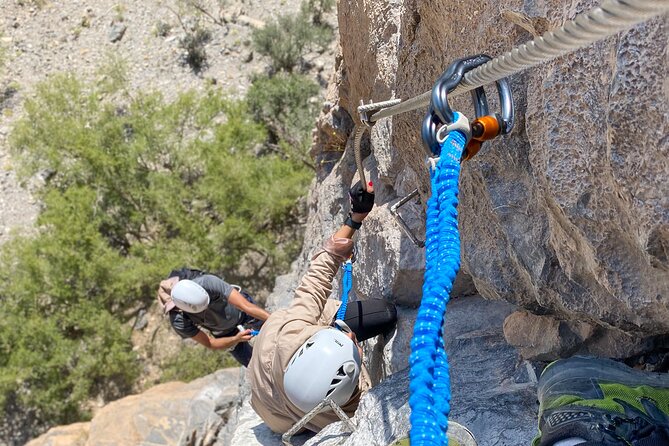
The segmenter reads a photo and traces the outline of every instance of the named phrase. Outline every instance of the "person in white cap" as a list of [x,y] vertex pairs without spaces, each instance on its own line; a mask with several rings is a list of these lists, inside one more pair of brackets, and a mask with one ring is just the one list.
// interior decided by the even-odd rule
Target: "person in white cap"
[[[158,299],[170,319],[171,326],[183,338],[191,338],[210,349],[231,349],[232,356],[242,365],[248,366],[252,353],[252,348],[248,343],[252,336],[252,329],[259,329],[263,322],[269,317],[269,313],[255,304],[250,295],[226,282],[217,276],[186,268],[171,272],[169,278],[161,282],[158,293]],[[239,330],[239,325],[245,329]],[[207,329],[209,334],[202,330]]]

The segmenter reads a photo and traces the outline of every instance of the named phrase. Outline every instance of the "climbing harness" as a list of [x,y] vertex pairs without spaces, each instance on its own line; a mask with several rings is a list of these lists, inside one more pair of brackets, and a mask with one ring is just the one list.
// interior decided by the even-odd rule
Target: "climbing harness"
[[291,437],[304,428],[309,421],[315,416],[323,410],[328,404],[334,412],[344,423],[351,432],[355,430],[355,425],[351,419],[346,414],[335,402],[328,398],[326,398],[303,417],[286,432],[282,436],[282,443],[286,446],[292,446]]

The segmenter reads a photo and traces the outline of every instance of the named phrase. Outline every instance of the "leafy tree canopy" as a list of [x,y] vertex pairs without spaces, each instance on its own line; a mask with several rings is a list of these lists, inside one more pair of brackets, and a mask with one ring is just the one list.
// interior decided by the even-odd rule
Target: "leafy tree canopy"
[[311,160],[306,156],[311,142],[311,134],[313,126],[313,116],[317,114],[319,102],[313,100],[319,94],[319,87],[313,80],[303,75],[280,72],[272,76],[263,75],[255,77],[247,94],[247,100],[250,110],[257,121],[263,123],[268,130],[270,142],[275,143],[279,148],[279,152],[290,158],[303,161],[305,165],[311,166]]
[[174,267],[187,265],[223,274],[227,278],[250,286],[271,284],[275,274],[285,269],[302,242],[296,234],[296,202],[304,194],[312,173],[298,160],[262,148],[267,142],[267,129],[248,112],[245,101],[230,100],[214,89],[203,93],[187,92],[168,102],[157,92],[130,96],[117,81],[86,86],[70,75],[58,75],[38,87],[35,97],[25,102],[25,115],[14,128],[10,141],[23,178],[44,178],[36,192],[42,204],[35,235],[18,237],[0,249],[0,303],[4,313],[0,321],[0,405],[10,400],[35,410],[47,423],[67,423],[87,417],[86,402],[95,397],[111,399],[128,392],[141,371],[130,341],[129,320],[153,299],[158,280]]

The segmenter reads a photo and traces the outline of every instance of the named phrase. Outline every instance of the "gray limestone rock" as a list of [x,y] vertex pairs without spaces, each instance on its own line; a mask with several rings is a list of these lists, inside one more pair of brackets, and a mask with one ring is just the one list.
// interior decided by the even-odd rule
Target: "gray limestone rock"
[[[463,165],[460,186],[459,224],[461,229],[462,267],[483,297],[510,301],[530,311],[616,330],[597,331],[603,337],[618,330],[637,339],[669,333],[669,181],[669,156],[666,148],[668,95],[660,88],[667,76],[667,17],[653,19],[617,36],[510,78],[516,104],[516,126],[511,134],[486,144],[477,157]],[[529,39],[526,30],[502,19],[499,8],[483,8],[468,1],[448,3],[414,0],[406,2],[343,2],[339,7],[342,61],[335,76],[337,88],[329,98],[355,116],[360,99],[380,101],[393,97],[410,98],[426,91],[453,59],[484,51],[496,55]],[[367,260],[386,258],[389,271],[378,267],[379,283],[359,286],[361,292],[391,296],[403,303],[416,302],[421,288],[411,285],[420,274],[422,263],[400,234],[390,229],[394,224],[381,210],[417,187],[424,202],[430,192],[419,126],[426,110],[418,110],[378,122],[372,130],[365,167],[383,184],[384,193],[376,197],[380,209],[369,217],[373,231],[359,233],[360,246],[374,246]],[[572,18],[577,9],[563,8],[560,2],[553,0],[539,5],[529,1],[513,7],[529,17],[542,17],[550,27]],[[424,231],[422,202],[407,210],[409,224],[420,236]],[[471,114],[468,96],[453,99],[453,107]],[[614,342],[603,342],[597,354],[620,354]],[[475,40],[464,30],[482,26]],[[344,172],[339,187],[347,187],[348,177]],[[459,16],[458,26],[443,26]],[[319,147],[326,147],[328,140],[319,140]],[[497,100],[489,93],[493,109]],[[580,2],[579,11],[590,5]]]
[[90,445],[125,445],[136,444],[176,446],[207,446],[229,444],[231,433],[230,429],[226,424],[230,421],[234,423],[240,402],[239,381],[240,383],[240,368],[219,370],[215,373],[188,383],[172,382],[156,386],[141,394],[128,396],[108,404],[99,411],[90,423],[77,423],[73,425],[55,428],[30,442],[30,446],[67,445],[78,446]]
[[566,357],[578,349],[583,342],[593,334],[595,328],[589,324],[576,321],[560,321],[549,316],[540,316],[522,311],[511,313],[504,322],[504,334],[507,342],[521,349],[521,353],[524,358],[546,361],[556,357]]
[[58,426],[51,429],[41,436],[25,444],[25,446],[85,446],[88,439],[88,431],[90,426],[90,422],[81,422],[63,426]]
[[531,360],[548,361],[557,358],[564,358],[575,355],[596,356],[605,356],[622,359],[635,356],[646,351],[651,351],[667,341],[662,337],[636,337],[615,328],[589,324],[585,322],[571,320],[559,320],[550,316],[542,316],[534,315],[525,311],[517,311],[508,316],[504,323],[504,334],[507,342],[519,348],[523,358]]
[[294,292],[297,285],[298,278],[296,271],[297,267],[294,263],[290,273],[276,277],[275,284],[273,291],[266,300],[266,307],[271,311],[288,306],[293,297]]
[[229,423],[235,421],[240,400],[240,391],[239,386],[240,378],[246,369],[223,369],[207,377],[210,381],[204,386],[199,391],[188,403],[188,414],[185,427],[176,446],[211,446],[215,440],[224,444],[229,443],[231,435]]
[[127,27],[124,23],[116,22],[110,26],[108,33],[108,40],[113,43],[120,41],[123,37],[127,29]]

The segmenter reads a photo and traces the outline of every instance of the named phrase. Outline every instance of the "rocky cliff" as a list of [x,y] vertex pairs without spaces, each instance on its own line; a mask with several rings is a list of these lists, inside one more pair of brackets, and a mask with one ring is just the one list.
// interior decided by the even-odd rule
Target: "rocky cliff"
[[235,420],[239,401],[239,369],[225,369],[186,384],[174,382],[158,385],[141,394],[131,396],[112,402],[99,411],[91,422],[74,424],[67,426],[56,427],[34,440],[28,442],[26,446],[109,446],[132,445],[180,445],[187,446],[221,444],[228,444],[231,436],[227,421]]
[[[621,358],[661,346],[669,329],[669,181],[667,61],[667,18],[658,18],[602,42],[511,78],[516,106],[516,126],[512,133],[489,144],[476,158],[464,165],[461,178],[459,216],[462,244],[462,271],[484,298],[509,301],[543,318],[515,314],[504,326],[510,340],[540,323],[548,327],[565,320],[573,321],[566,330],[579,342],[555,343],[552,356],[586,352]],[[596,2],[517,2],[489,5],[467,0],[447,3],[417,0],[401,2],[373,1],[341,2],[339,12],[341,55],[331,102],[338,105],[321,118],[316,149],[329,147],[332,123],[356,120],[359,101],[412,97],[429,89],[451,60],[476,53],[499,54],[534,37],[514,16],[547,28],[559,26]],[[419,302],[422,253],[404,236],[388,213],[388,207],[417,187],[424,201],[429,187],[419,129],[424,110],[380,121],[372,130],[366,167],[379,189],[377,207],[357,240],[362,253],[356,291],[363,298],[385,298],[412,306]],[[314,212],[323,236],[337,223],[345,205],[340,192],[353,178],[350,137],[340,164],[324,164]],[[406,210],[416,233],[424,233],[423,204]],[[457,98],[453,107],[472,114],[467,98]]]
[[[460,186],[459,222],[462,240],[462,268],[448,315],[446,343],[453,367],[453,418],[469,425],[482,445],[526,445],[534,431],[536,370],[523,358],[547,360],[580,352],[618,358],[666,350],[669,331],[669,193],[667,20],[661,17],[578,52],[511,78],[516,106],[516,127],[511,134],[486,145],[483,151],[463,167]],[[279,278],[270,303],[276,307],[286,305],[313,249],[340,224],[347,210],[346,190],[355,178],[352,132],[359,101],[407,98],[425,92],[452,59],[480,52],[496,55],[532,38],[532,31],[559,25],[594,3],[561,1],[488,3],[460,0],[455,2],[356,0],[339,3],[340,47],[326,105],[317,125],[312,153],[320,168],[309,198],[310,211],[304,248],[290,275]],[[388,208],[417,187],[423,200],[405,207],[402,214],[419,237],[424,231],[424,202],[430,190],[419,133],[424,111],[416,111],[378,122],[363,145],[365,170],[376,186],[377,204],[357,236],[358,260],[354,268],[354,293],[358,299],[384,298],[400,305],[400,322],[393,336],[366,344],[366,361],[378,386],[364,398],[355,419],[359,428],[350,436],[336,423],[315,437],[301,436],[295,443],[313,445],[347,444],[384,445],[408,430],[407,371],[408,346],[416,307],[420,302],[424,256],[393,220]],[[256,418],[247,402],[241,404],[230,439],[232,445],[279,444],[279,439]],[[454,102],[455,108],[471,114],[471,106],[462,98]]]
[[[516,106],[516,127],[511,134],[493,142],[463,168],[460,186],[459,220],[462,242],[462,267],[455,296],[477,293],[489,300],[510,302],[518,307],[505,313],[494,306],[472,305],[470,312],[458,313],[459,300],[452,302],[447,318],[490,317],[489,312],[508,315],[502,325],[506,340],[519,347],[522,357],[546,361],[579,353],[625,359],[642,353],[667,351],[669,296],[669,179],[667,67],[667,18],[658,18],[593,46],[511,78]],[[319,180],[310,197],[310,214],[303,256],[296,262],[294,281],[305,269],[309,252],[338,225],[347,210],[345,190],[355,179],[352,133],[359,101],[412,97],[426,91],[452,59],[482,52],[495,55],[533,38],[532,33],[558,26],[594,3],[514,2],[501,5],[475,2],[385,1],[347,1],[339,4],[340,52],[328,103],[318,125],[312,154],[320,163]],[[423,110],[377,122],[363,146],[367,175],[376,183],[377,205],[358,235],[359,261],[355,266],[354,291],[360,299],[383,298],[404,306],[394,338],[367,345],[367,361],[377,382],[392,374],[392,378],[372,391],[355,416],[360,428],[344,444],[384,444],[407,429],[406,394],[396,390],[404,387],[413,310],[420,300],[424,257],[391,217],[389,207],[417,187],[423,202],[409,205],[402,213],[417,234],[424,233],[424,204],[430,190],[420,132]],[[523,444],[531,439],[531,429],[518,428],[532,424],[534,396],[516,389],[531,390],[531,380],[517,379],[522,368],[516,352],[502,342],[489,350],[472,341],[472,355],[459,351],[466,346],[453,341],[478,337],[499,327],[492,319],[471,330],[476,335],[448,332],[446,342],[455,365],[460,354],[466,357],[454,373],[453,415],[468,423],[482,444]],[[341,439],[342,426],[334,425],[306,444],[334,444]],[[489,400],[480,406],[468,397],[499,385],[502,401]],[[454,101],[455,108],[471,114],[467,98]],[[506,369],[493,363],[501,355],[515,365]],[[291,287],[284,287],[279,305],[285,304]],[[466,372],[475,363],[480,381]],[[491,416],[500,406],[509,411],[497,418]],[[262,437],[260,444],[272,444],[271,437]],[[346,146],[342,154],[332,148]]]

